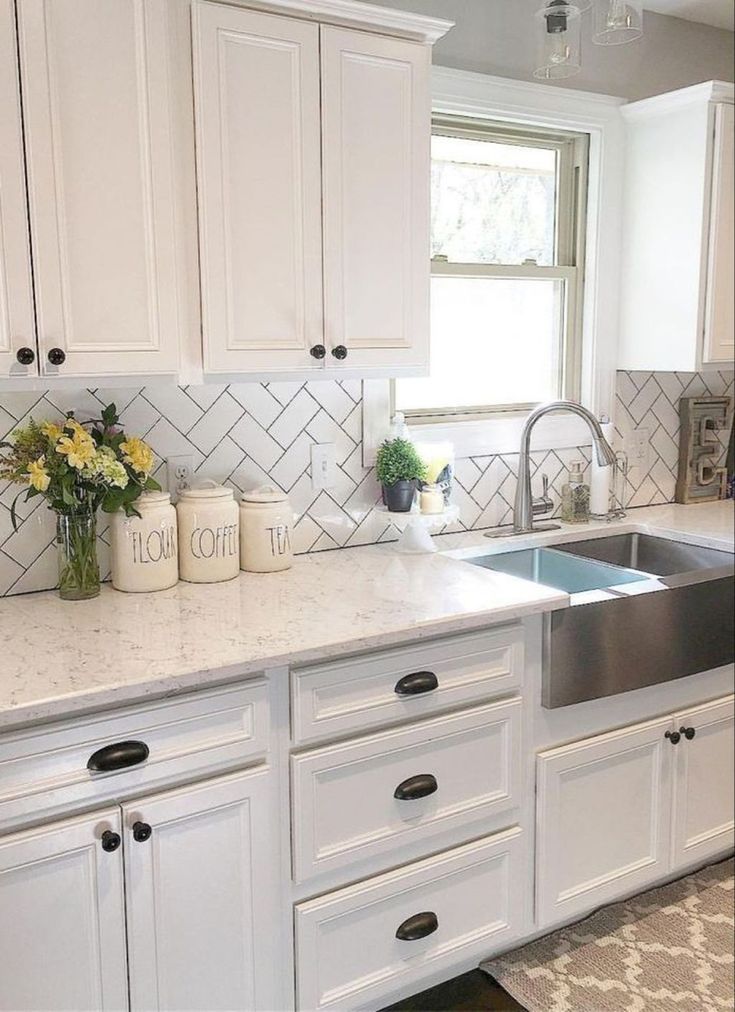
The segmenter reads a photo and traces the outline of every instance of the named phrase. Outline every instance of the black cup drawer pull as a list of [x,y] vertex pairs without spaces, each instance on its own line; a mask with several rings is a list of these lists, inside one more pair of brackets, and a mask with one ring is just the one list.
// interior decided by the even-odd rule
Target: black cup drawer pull
[[395,789],[394,796],[397,800],[406,801],[420,799],[429,796],[438,790],[438,784],[436,778],[430,774],[420,774],[412,777],[404,781]]
[[117,771],[138,765],[146,760],[149,755],[149,747],[142,741],[125,741],[106,746],[94,752],[88,760],[87,767],[90,771],[99,772]]
[[420,695],[434,691],[439,687],[438,679],[435,673],[430,671],[419,671],[407,675],[403,677],[396,683],[394,691],[398,695],[406,696],[411,695]]
[[426,937],[437,931],[439,926],[437,915],[433,912],[423,912],[412,916],[403,922],[398,928],[396,932],[396,938],[403,941],[416,941]]

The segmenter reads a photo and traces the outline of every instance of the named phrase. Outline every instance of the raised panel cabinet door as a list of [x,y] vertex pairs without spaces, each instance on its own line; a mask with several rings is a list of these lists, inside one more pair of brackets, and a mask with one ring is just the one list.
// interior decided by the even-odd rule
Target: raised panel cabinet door
[[673,724],[682,737],[675,750],[674,805],[672,811],[673,845],[673,863],[675,869],[718,855],[732,848],[735,838],[735,779],[734,774],[735,762],[734,697],[731,696],[675,715]]
[[74,376],[175,373],[179,362],[179,301],[169,48],[172,34],[167,0],[76,0],[72,4],[46,0],[17,0],[20,56],[41,371],[46,375]]
[[622,729],[541,753],[537,756],[537,885],[536,912],[538,927],[547,927],[566,918],[571,918],[637,890],[669,872],[669,827],[674,744],[665,735],[673,730],[673,722],[668,718]]
[[735,357],[735,206],[735,107],[731,104],[719,103],[715,109],[715,135],[710,220],[708,274],[704,358],[705,363],[731,363]]
[[[23,157],[22,134],[14,6],[13,0],[0,0],[0,140],[0,377],[10,375],[37,375],[37,355],[31,277],[31,269]],[[34,358],[24,365],[18,358],[22,360]]]
[[319,31],[315,24],[204,2],[192,4],[193,19],[201,274],[205,370],[215,373],[271,373],[323,368],[324,360],[310,354],[311,348],[323,346],[321,212]]
[[120,809],[116,807],[0,838],[0,1008],[6,1012],[39,1010],[109,1012],[128,1008]]
[[325,326],[330,366],[426,371],[428,366],[430,244],[429,235],[430,137],[429,48],[420,44],[322,26],[322,62],[325,306]]
[[206,1010],[270,1010],[283,1007],[279,992],[282,963],[276,946],[279,931],[275,876],[279,867],[269,808],[270,774],[265,767],[207,781],[198,785],[158,794],[123,806],[131,1005],[134,1012]]

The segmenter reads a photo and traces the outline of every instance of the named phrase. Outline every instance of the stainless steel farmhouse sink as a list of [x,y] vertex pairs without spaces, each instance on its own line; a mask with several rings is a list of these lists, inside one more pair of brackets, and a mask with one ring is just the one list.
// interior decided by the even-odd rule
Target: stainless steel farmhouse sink
[[555,708],[668,681],[731,663],[735,656],[735,556],[731,553],[638,533],[613,535],[544,547],[468,557],[468,562],[569,592],[572,606],[544,616],[543,706]]

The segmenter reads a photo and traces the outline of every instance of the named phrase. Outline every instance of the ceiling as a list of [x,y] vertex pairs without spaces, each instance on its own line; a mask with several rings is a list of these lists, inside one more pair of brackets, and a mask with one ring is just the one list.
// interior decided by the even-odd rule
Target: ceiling
[[735,32],[735,3],[731,0],[644,0],[644,7],[649,10],[663,14],[710,25]]

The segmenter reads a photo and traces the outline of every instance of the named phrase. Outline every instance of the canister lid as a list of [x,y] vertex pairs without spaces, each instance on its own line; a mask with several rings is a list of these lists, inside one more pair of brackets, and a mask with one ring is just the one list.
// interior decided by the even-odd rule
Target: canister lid
[[151,507],[170,504],[170,493],[163,491],[144,491],[134,503],[135,507]]
[[229,487],[221,485],[211,480],[205,480],[188,489],[182,490],[179,496],[179,500],[230,500],[234,498],[233,490]]
[[284,492],[271,486],[264,486],[254,490],[243,492],[242,499],[242,503],[265,504],[275,504],[287,502],[288,498]]

